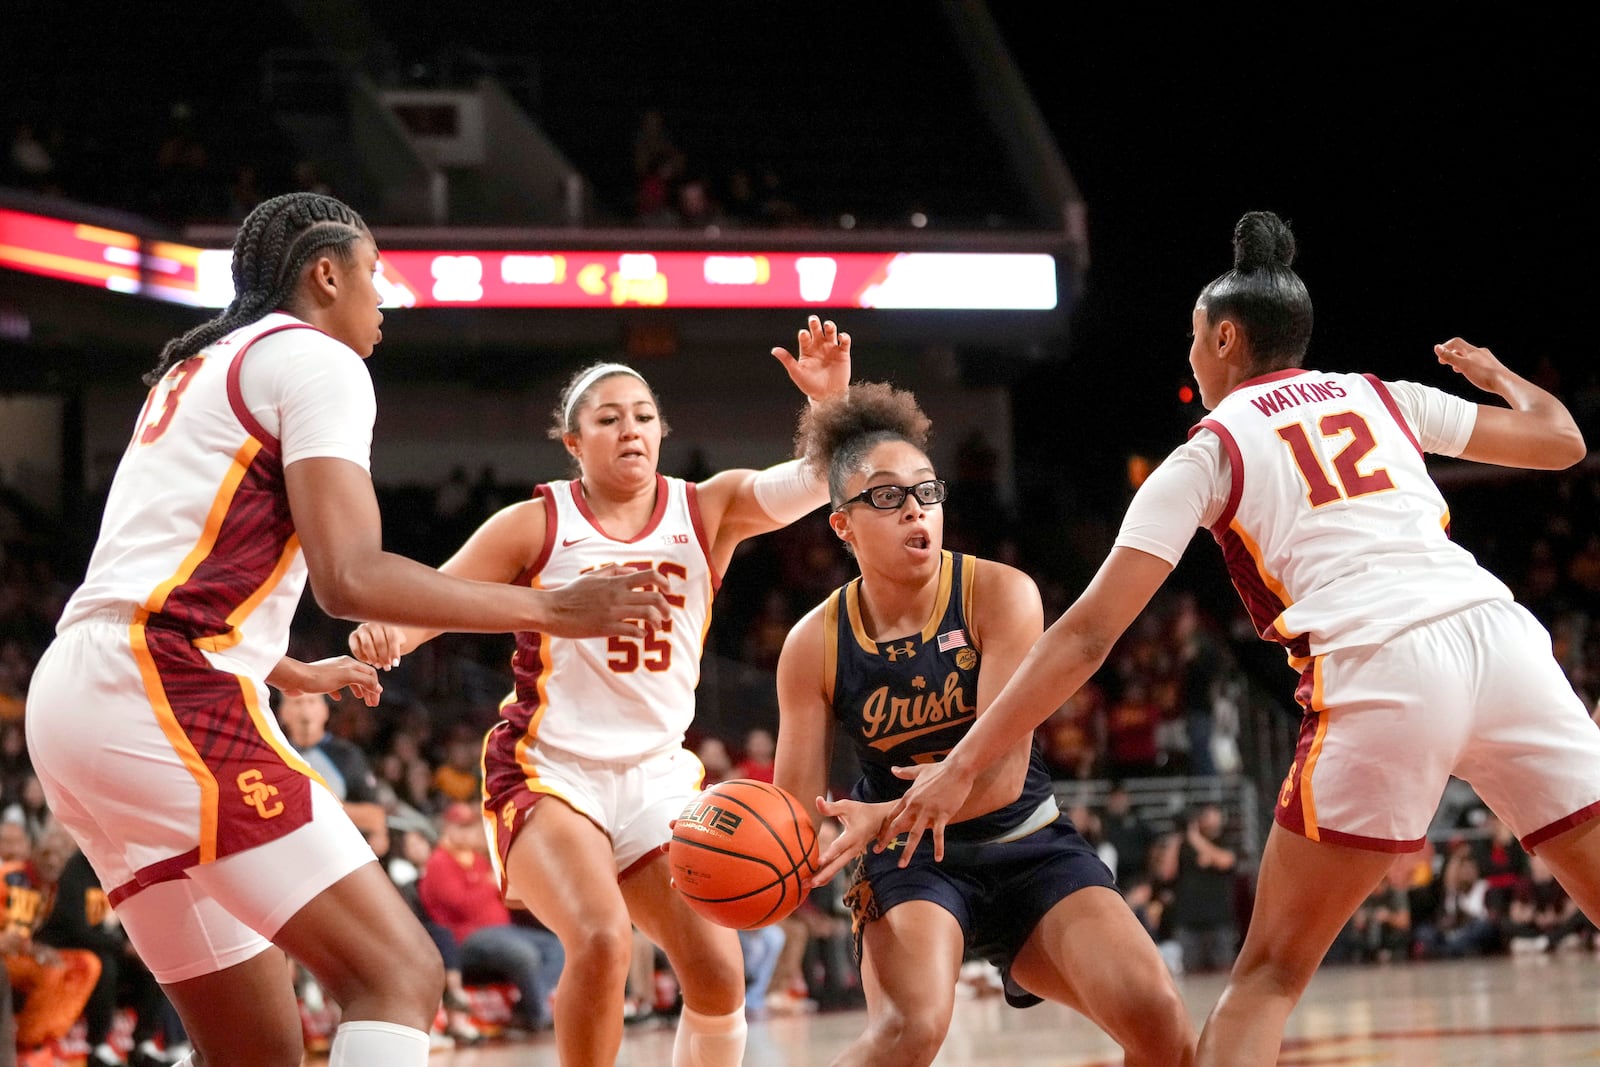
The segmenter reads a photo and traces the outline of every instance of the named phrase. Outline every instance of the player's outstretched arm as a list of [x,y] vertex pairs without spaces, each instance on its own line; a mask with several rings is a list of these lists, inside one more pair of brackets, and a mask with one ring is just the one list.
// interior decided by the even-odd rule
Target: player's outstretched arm
[[1461,457],[1474,461],[1521,468],[1556,470],[1565,469],[1585,459],[1587,449],[1581,432],[1565,405],[1554,395],[1506,368],[1489,349],[1475,346],[1457,337],[1434,347],[1437,358],[1480,389],[1502,397],[1510,408],[1479,404],[1474,428]]
[[308,567],[313,592],[321,608],[334,617],[467,632],[543,631],[559,636],[643,636],[643,621],[658,622],[667,618],[668,606],[660,590],[669,586],[666,577],[651,571],[601,572],[554,590],[532,590],[501,583],[464,580],[383,550],[379,510],[369,474],[361,466],[343,459],[309,458],[290,464],[284,472],[290,507]]
[[1135,548],[1115,547],[1085,591],[1029,651],[1019,669],[958,745],[938,764],[894,769],[898,776],[914,780],[885,832],[884,841],[907,832],[907,854],[914,850],[923,832],[934,834],[936,857],[943,858],[943,831],[967,801],[980,772],[1003,758],[1010,747],[1023,740],[1100,668],[1116,641],[1147,604],[1173,568],[1166,561]]

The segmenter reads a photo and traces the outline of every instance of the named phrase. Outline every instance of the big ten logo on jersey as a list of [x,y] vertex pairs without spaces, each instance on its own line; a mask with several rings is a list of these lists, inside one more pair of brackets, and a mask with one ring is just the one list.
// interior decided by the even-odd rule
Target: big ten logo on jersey
[[893,695],[889,685],[880,686],[869,695],[862,708],[862,736],[875,750],[886,751],[921,736],[950,726],[975,716],[975,705],[966,692],[959,672],[953,671],[946,676],[942,688],[928,691],[926,679],[919,675],[910,682],[915,694],[909,697]]
[[261,771],[253,768],[239,773],[236,779],[236,784],[241,793],[241,801],[246,805],[254,808],[262,820],[274,818],[283,813],[284,807],[283,802],[272,799],[278,795],[279,791],[276,787],[264,781]]
[[[670,617],[657,624],[646,624],[644,637],[638,638],[615,636],[607,638],[607,665],[614,673],[631,673],[641,669],[658,673],[668,671],[672,664],[672,646],[669,636],[672,632],[672,621]],[[634,570],[656,570],[668,579],[687,580],[687,569],[679,563],[634,560],[617,563],[604,563],[585,568],[580,574],[615,565]],[[685,607],[685,597],[668,589],[659,589],[671,608]],[[659,587],[648,585],[641,588],[654,589]]]
[[731,836],[742,822],[743,816],[716,805],[696,800],[686,807],[676,820],[678,826],[697,827],[710,833]]

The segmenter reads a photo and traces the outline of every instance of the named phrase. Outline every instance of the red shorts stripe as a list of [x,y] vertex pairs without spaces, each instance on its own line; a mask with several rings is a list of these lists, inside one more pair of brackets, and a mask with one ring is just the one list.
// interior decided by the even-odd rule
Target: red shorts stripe
[[1522,838],[1520,842],[1526,851],[1532,854],[1539,845],[1564,832],[1600,816],[1600,802],[1596,802],[1536,830]]
[[[152,700],[157,715],[164,719],[170,735],[175,726],[216,787],[204,803],[214,804],[214,812],[201,812],[201,823],[215,825],[214,841],[201,841],[194,863],[208,862],[281,838],[312,821],[310,779],[302,770],[290,766],[256,725],[237,675],[215,669],[183,632],[158,626],[154,616],[143,632],[148,656],[158,680],[160,701]],[[141,870],[137,879],[144,885],[165,878],[146,879]]]

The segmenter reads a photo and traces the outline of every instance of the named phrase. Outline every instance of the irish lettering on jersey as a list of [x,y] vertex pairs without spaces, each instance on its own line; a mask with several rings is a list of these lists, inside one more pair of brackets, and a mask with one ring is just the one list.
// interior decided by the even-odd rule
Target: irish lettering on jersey
[[[841,733],[852,741],[864,776],[854,792],[858,800],[883,801],[903,795],[909,783],[892,775],[891,767],[936,762],[958,743],[976,719],[981,652],[968,637],[974,558],[943,552],[938,593],[927,623],[920,632],[879,642],[872,639],[862,622],[859,579],[835,592],[824,613],[824,631],[835,645],[832,711]],[[1050,778],[1035,747],[1022,795],[1013,803],[982,817],[950,827],[947,836],[952,840],[984,840],[1004,834],[1034,815],[1051,792]]]

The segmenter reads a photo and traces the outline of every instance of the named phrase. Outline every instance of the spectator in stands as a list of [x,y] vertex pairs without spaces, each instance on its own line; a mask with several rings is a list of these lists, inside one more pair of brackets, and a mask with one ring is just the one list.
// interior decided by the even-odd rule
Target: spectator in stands
[[16,1015],[17,1045],[27,1051],[64,1038],[82,1013],[99,977],[101,963],[93,952],[76,949],[60,949],[34,936],[49,918],[54,902],[54,887],[75,845],[65,831],[55,827],[41,837],[28,864],[12,868],[3,876],[7,897],[0,943],[12,987],[26,998]]
[[738,931],[745,967],[745,1013],[747,1018],[754,1019],[764,1018],[767,1013],[767,993],[786,941],[786,930],[782,924],[773,924],[762,927]]
[[375,833],[385,824],[386,814],[380,801],[377,779],[363,751],[352,743],[326,732],[330,710],[327,696],[320,693],[300,693],[280,696],[278,716],[290,741],[311,767],[321,775],[331,791],[343,804],[347,814],[365,836]]
[[1501,916],[1506,913],[1515,890],[1529,875],[1529,856],[1504,821],[1489,811],[1484,826],[1489,835],[1472,843],[1473,854],[1480,874],[1487,886],[1485,905],[1490,914]]
[[54,818],[47,804],[41,784],[36,775],[30,772],[23,775],[17,793],[17,798],[0,813],[0,822],[17,823],[23,826],[31,840],[37,842],[45,831],[53,824]]
[[1117,777],[1150,776],[1159,769],[1161,752],[1158,740],[1161,713],[1152,696],[1150,683],[1139,677],[1125,682],[1122,693],[1112,704],[1106,716],[1106,764],[1109,771]]
[[459,801],[447,807],[441,817],[440,842],[425,866],[418,888],[424,913],[450,931],[460,948],[463,975],[488,974],[515,983],[521,997],[517,1009],[521,1025],[530,1030],[546,1029],[553,1023],[550,1004],[565,961],[562,947],[555,935],[541,928],[516,924],[501,898],[499,878],[489,860],[482,816],[475,806]]
[[735,767],[735,777],[751,779],[768,783],[773,782],[775,742],[770,731],[760,728],[749,730],[745,738],[743,757]]
[[5,871],[26,866],[32,854],[32,838],[24,824],[19,821],[2,821],[0,825],[0,871]]
[[1416,937],[1424,953],[1430,956],[1450,958],[1485,954],[1497,946],[1500,931],[1487,906],[1488,883],[1481,875],[1469,845],[1459,842],[1452,847],[1436,880],[1426,921],[1419,921],[1416,927]]
[[1234,916],[1235,853],[1220,844],[1225,820],[1221,808],[1215,804],[1201,804],[1189,816],[1178,848],[1178,864],[1173,901],[1169,914],[1182,949],[1184,973],[1199,973],[1230,968],[1237,950],[1237,928]]
[[1104,840],[1115,850],[1116,860],[1115,867],[1118,883],[1125,884],[1144,873],[1147,856],[1153,837],[1151,830],[1132,809],[1131,795],[1121,781],[1113,781],[1107,793],[1100,819]]
[[1530,871],[1517,885],[1510,903],[1504,936],[1513,952],[1556,951],[1563,948],[1590,947],[1594,945],[1596,928],[1556,880],[1547,865],[1536,855],[1530,858]]
[[131,949],[111,913],[107,896],[90,864],[63,830],[46,836],[51,845],[42,850],[48,855],[51,846],[60,845],[69,849],[69,858],[59,866],[51,859],[36,864],[42,890],[55,901],[47,919],[35,929],[36,939],[60,949],[82,949],[93,953],[101,964],[100,974],[84,1010],[89,1067],[123,1064],[123,1060],[109,1042],[116,1007],[131,1008],[135,1018],[132,1038],[136,1052],[131,1061],[138,1067],[154,1067],[177,1063],[188,1050],[178,1042],[164,1050],[156,1041],[163,1036],[169,1008],[157,982]]
[[1410,872],[1410,857],[1400,856],[1385,874],[1384,878],[1353,915],[1344,936],[1350,953],[1356,960],[1384,962],[1408,959],[1412,938],[1412,926],[1408,887]]
[[35,126],[24,122],[15,128],[10,146],[9,161],[16,183],[22,187],[38,191],[51,191],[59,194],[60,190],[56,180],[56,160],[46,144],[37,136]]
[[1093,775],[1104,748],[1105,713],[1104,692],[1098,685],[1091,682],[1067,699],[1035,732],[1042,754],[1055,778],[1086,779]]
[[1187,733],[1188,775],[1208,777],[1217,773],[1211,749],[1214,726],[1213,700],[1226,666],[1224,648],[1208,630],[1193,594],[1184,592],[1179,598],[1170,624],[1181,699],[1179,706],[1186,720]]
[[451,735],[447,743],[444,762],[434,771],[431,789],[447,801],[470,802],[478,799],[482,793],[481,739],[473,736],[469,729],[459,726]]
[[722,739],[713,735],[706,735],[696,747],[695,752],[705,770],[703,785],[707,787],[729,779],[739,777],[725,743]]

